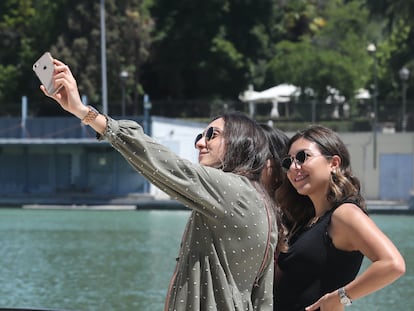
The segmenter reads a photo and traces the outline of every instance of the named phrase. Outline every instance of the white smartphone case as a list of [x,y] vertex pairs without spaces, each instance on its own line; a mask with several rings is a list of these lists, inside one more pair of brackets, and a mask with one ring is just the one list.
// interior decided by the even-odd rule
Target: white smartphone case
[[46,89],[49,94],[54,94],[58,90],[54,88],[53,81],[53,76],[54,68],[53,59],[50,53],[49,52],[45,52],[33,65],[33,70],[36,74],[39,79]]

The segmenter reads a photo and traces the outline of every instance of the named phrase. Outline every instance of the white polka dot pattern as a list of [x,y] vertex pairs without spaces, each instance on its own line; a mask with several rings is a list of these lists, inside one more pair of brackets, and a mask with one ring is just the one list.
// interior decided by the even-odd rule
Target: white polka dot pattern
[[[155,185],[192,210],[183,235],[176,268],[167,295],[166,310],[172,311],[211,310],[216,311],[239,310],[272,310],[273,262],[273,254],[276,242],[276,231],[273,213],[270,213],[273,230],[269,236],[269,215],[262,197],[247,179],[231,173],[225,173],[219,170],[194,164],[178,157],[168,149],[143,134],[142,129],[136,122],[124,120],[118,121],[108,118],[108,126],[103,136],[139,172]],[[254,284],[259,273],[258,284]]]

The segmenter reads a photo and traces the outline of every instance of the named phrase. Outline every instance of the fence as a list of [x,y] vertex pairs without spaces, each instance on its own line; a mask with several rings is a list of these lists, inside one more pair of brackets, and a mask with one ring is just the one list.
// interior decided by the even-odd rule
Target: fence
[[[351,125],[341,130],[356,131],[371,131],[373,123],[373,100],[363,100],[349,104],[328,104],[312,100],[276,104],[277,115],[271,115],[275,110],[271,102],[267,103],[256,104],[255,117],[261,121],[271,119],[281,122],[306,122],[310,123],[331,121],[340,122],[349,122]],[[172,118],[208,119],[225,111],[237,110],[249,113],[248,104],[237,100],[226,100],[216,99],[214,100],[151,100],[151,115]],[[397,131],[401,131],[403,116],[403,106],[400,100],[392,99],[378,100],[378,123],[379,127]],[[0,117],[0,137],[3,137],[4,129],[8,123],[10,127],[14,126],[16,131],[21,131],[19,118]],[[407,131],[414,131],[414,101],[407,100],[406,105],[406,111]],[[130,104],[126,106],[126,114],[129,119],[143,114],[143,106],[141,102],[135,105]],[[111,116],[120,116],[122,111],[120,102],[116,101],[108,103],[108,111]],[[72,123],[75,130],[82,134],[87,134],[76,119],[72,117]],[[34,117],[35,122],[41,122],[54,117]],[[55,115],[63,115],[64,111],[56,110]],[[19,111],[14,111],[13,115],[19,115]],[[37,107],[34,103],[31,107]],[[28,117],[28,123],[32,122]],[[31,116],[37,114],[32,112]]]

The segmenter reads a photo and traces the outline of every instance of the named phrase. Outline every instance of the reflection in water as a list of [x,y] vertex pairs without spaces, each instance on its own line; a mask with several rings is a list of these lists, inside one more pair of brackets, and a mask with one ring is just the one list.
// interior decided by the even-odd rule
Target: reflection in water
[[[166,291],[173,271],[181,237],[186,222],[189,215],[189,211],[83,211],[0,209],[0,254],[2,262],[0,266],[0,307],[61,309],[77,311],[112,310],[120,311],[143,310],[162,310]],[[400,249],[407,261],[407,274],[394,284],[370,296],[355,302],[352,308],[354,311],[395,310],[410,310],[414,304],[412,289],[414,274],[411,264],[414,258],[413,217],[407,216],[390,216],[374,215],[374,219]]]

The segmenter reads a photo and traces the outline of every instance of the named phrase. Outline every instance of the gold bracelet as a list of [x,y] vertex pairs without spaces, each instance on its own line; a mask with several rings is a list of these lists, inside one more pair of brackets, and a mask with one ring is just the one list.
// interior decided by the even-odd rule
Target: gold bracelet
[[99,112],[93,107],[88,105],[89,110],[87,114],[81,121],[83,124],[88,125],[96,119],[99,114]]

